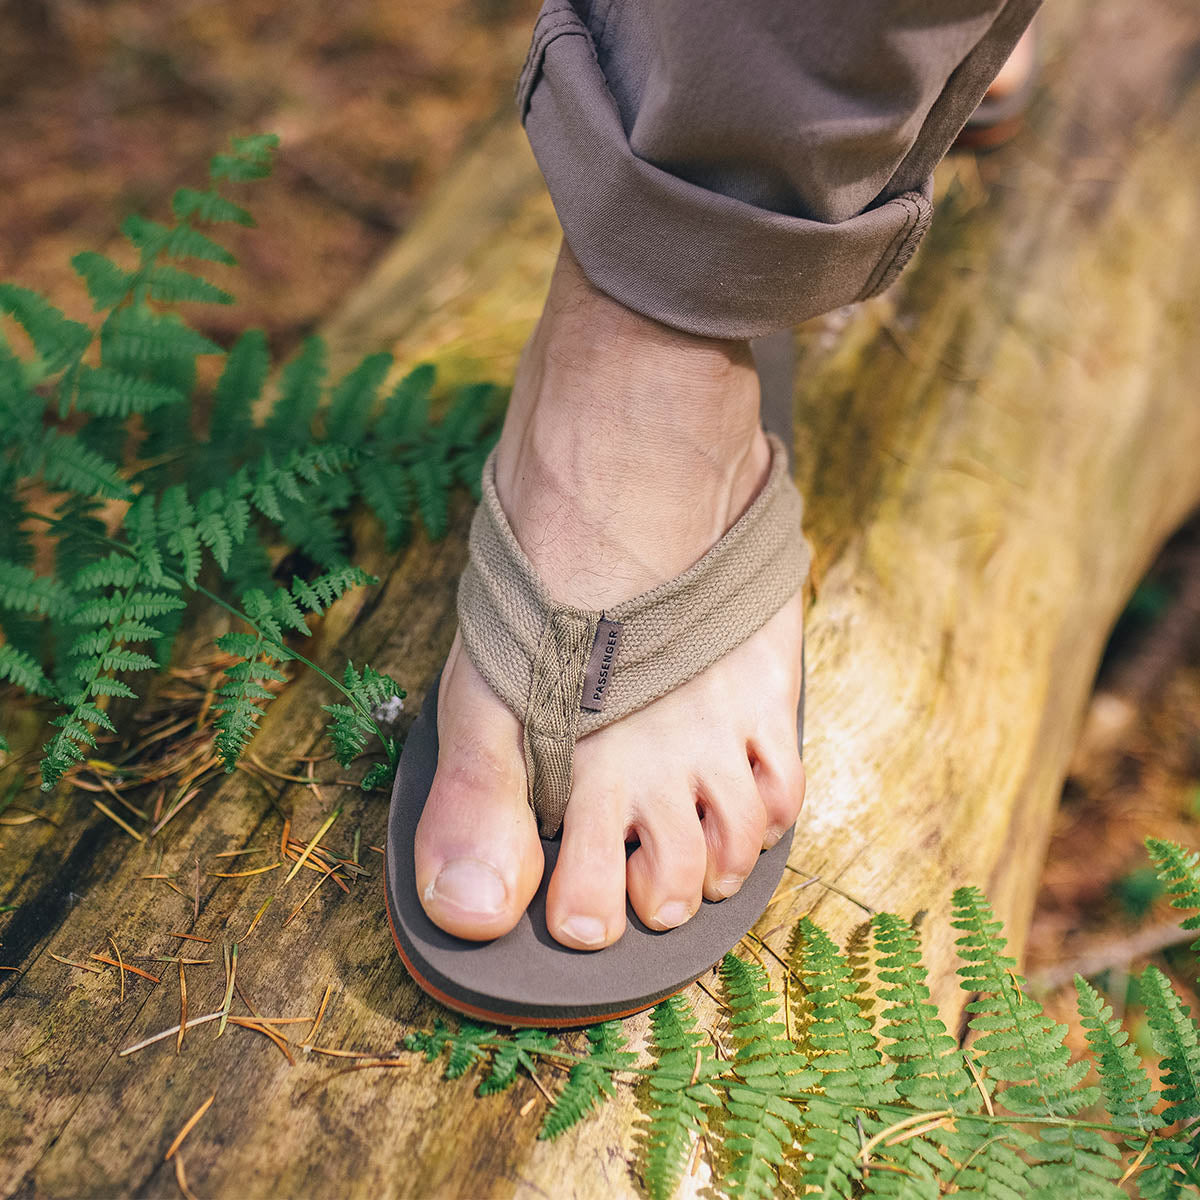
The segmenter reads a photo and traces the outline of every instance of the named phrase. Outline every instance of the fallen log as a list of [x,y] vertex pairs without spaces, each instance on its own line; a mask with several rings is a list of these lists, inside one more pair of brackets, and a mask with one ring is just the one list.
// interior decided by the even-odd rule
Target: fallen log
[[[1046,13],[1046,75],[1026,132],[1001,154],[944,168],[937,219],[916,263],[888,295],[798,330],[797,456],[815,559],[807,633],[810,676],[806,760],[811,785],[788,876],[757,932],[772,943],[805,911],[844,936],[873,908],[928,915],[921,928],[944,1016],[959,1019],[947,896],[961,882],[985,886],[1019,944],[1029,918],[1052,813],[1099,656],[1116,615],[1160,543],[1200,500],[1199,281],[1188,252],[1200,233],[1200,14],[1166,0],[1096,7],[1078,1]],[[115,1052],[180,1022],[179,994],[136,978],[114,1008],[115,982],[59,963],[103,947],[107,935],[148,948],[169,929],[243,943],[237,978],[261,1013],[314,1016],[329,983],[335,985],[322,1028],[330,1046],[385,1051],[437,1013],[404,976],[385,925],[379,874],[344,898],[330,886],[290,925],[291,894],[244,934],[275,886],[271,877],[203,880],[193,901],[152,882],[156,853],[99,816],[83,827],[31,827],[12,866],[20,879],[3,945],[24,974],[0,984],[6,1031],[0,1065],[0,1143],[0,1192],[34,1195],[168,1192],[175,1184],[162,1153],[208,1094],[218,1097],[181,1149],[201,1195],[617,1196],[637,1193],[623,1160],[635,1111],[628,1092],[556,1144],[535,1141],[541,1102],[531,1081],[483,1102],[425,1068],[318,1078],[309,1056],[293,1070],[265,1038],[200,1031],[120,1059]],[[539,305],[557,242],[553,215],[518,130],[507,121],[478,146],[421,220],[327,328],[342,363],[386,343],[406,362],[433,357],[448,378],[507,378]],[[454,635],[453,597],[469,512],[460,504],[448,539],[389,557],[364,524],[356,557],[385,578],[378,591],[345,597],[322,624],[314,654],[324,666],[366,660],[402,679],[416,705]],[[164,866],[184,877],[195,856],[277,840],[282,817],[310,837],[335,803],[306,786],[236,774],[174,820]],[[296,755],[321,753],[327,691],[306,674],[271,706],[252,751],[279,772],[299,772]],[[357,826],[363,847],[381,843],[384,805],[346,789],[339,847]],[[226,987],[219,968],[193,967],[187,984],[193,1013],[211,1013]],[[63,795],[45,809],[61,818],[75,800]],[[703,1018],[716,1015],[710,999],[691,990]]]

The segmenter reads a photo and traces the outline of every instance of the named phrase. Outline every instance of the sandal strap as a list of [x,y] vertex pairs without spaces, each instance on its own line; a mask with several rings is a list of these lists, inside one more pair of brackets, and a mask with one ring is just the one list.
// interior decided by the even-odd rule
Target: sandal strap
[[544,838],[557,834],[570,795],[575,740],[646,705],[697,675],[764,625],[802,585],[809,570],[809,549],[801,531],[803,501],[789,474],[785,445],[775,434],[767,434],[772,456],[766,484],[742,516],[704,556],[676,578],[610,609],[595,612],[555,603],[520,546],[499,503],[495,485],[495,449],[484,464],[482,499],[471,524],[468,564],[460,580],[457,601],[460,628],[467,653],[490,687],[523,723],[529,798]]

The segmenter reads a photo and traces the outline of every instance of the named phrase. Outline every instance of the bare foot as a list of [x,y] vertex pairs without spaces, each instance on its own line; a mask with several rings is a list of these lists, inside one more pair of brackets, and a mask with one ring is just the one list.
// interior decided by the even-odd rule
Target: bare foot
[[[759,424],[758,385],[747,344],[689,337],[630,312],[592,288],[564,248],[541,321],[523,355],[497,456],[497,492],[517,538],[557,601],[594,609],[614,605],[676,576],[697,560],[740,516],[765,482],[770,452]],[[579,740],[558,863],[548,889],[549,932],[566,946],[592,950],[615,942],[625,929],[626,893],[641,920],[656,930],[680,925],[695,913],[703,895],[715,901],[736,892],[758,858],[794,822],[805,792],[795,724],[800,685],[802,608],[799,593],[751,638],[674,692]],[[456,637],[442,677],[438,716],[440,762],[415,838],[416,877],[425,910],[436,924],[459,936],[479,940],[501,936],[515,925],[541,881],[543,858],[527,790],[520,723],[484,682]],[[639,847],[626,858],[625,843],[636,838]]]

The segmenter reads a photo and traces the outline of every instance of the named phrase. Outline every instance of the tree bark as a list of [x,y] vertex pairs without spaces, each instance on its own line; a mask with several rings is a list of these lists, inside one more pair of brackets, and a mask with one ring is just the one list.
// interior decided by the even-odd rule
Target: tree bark
[[[777,949],[805,911],[843,938],[874,908],[927,916],[922,925],[937,1000],[952,1027],[960,1018],[948,894],[959,883],[983,885],[1019,946],[1030,917],[1049,826],[1099,656],[1114,620],[1158,546],[1200,500],[1200,280],[1192,253],[1200,233],[1200,18],[1193,6],[1161,0],[1100,6],[1079,1],[1045,13],[1045,77],[1025,132],[1004,152],[944,167],[937,218],[916,263],[886,296],[798,329],[797,456],[815,558],[808,623],[807,798],[788,875],[757,931]],[[18,883],[0,960],[25,972],[0,981],[0,1191],[32,1196],[169,1192],[175,1184],[163,1150],[210,1091],[218,1098],[183,1146],[190,1182],[201,1195],[617,1196],[637,1194],[626,1164],[634,1110],[629,1092],[555,1144],[534,1140],[543,1103],[531,1082],[484,1101],[422,1065],[341,1075],[308,1054],[291,1069],[276,1049],[246,1030],[197,1029],[177,1058],[172,1040],[124,1058],[114,1051],[178,1021],[178,990],[133,978],[119,1007],[113,980],[73,971],[49,958],[102,952],[107,934],[152,953],[178,953],[166,931],[189,928],[192,903],[139,876],[156,873],[157,849],[136,844],[98,815],[93,822],[4,830]],[[550,276],[558,229],[519,130],[507,119],[466,160],[429,211],[327,328],[341,364],[386,342],[405,363],[433,357],[449,379],[509,378]],[[248,921],[282,880],[204,878],[196,932],[225,942],[243,937],[238,978],[262,1013],[313,1016],[327,983],[335,986],[319,1042],[382,1051],[438,1014],[403,974],[385,924],[379,867],[374,877],[344,897],[327,889],[289,926],[290,889],[247,940]],[[364,521],[358,557],[385,581],[338,603],[320,629],[312,654],[334,670],[349,656],[399,676],[417,702],[450,643],[469,510],[460,504],[448,539],[388,557]],[[335,802],[298,785],[269,789],[239,772],[172,822],[163,869],[187,873],[195,857],[279,839],[280,809],[309,837]],[[262,761],[293,773],[296,754],[319,754],[329,692],[306,673],[276,700],[252,749]],[[381,844],[385,806],[346,789],[334,846],[360,826],[363,847]],[[194,968],[188,982],[193,1014],[220,1006],[221,968]],[[63,819],[82,812],[79,796],[57,796],[46,811]],[[695,987],[690,996],[709,1024],[716,1006]],[[636,1041],[645,1017],[626,1023]]]

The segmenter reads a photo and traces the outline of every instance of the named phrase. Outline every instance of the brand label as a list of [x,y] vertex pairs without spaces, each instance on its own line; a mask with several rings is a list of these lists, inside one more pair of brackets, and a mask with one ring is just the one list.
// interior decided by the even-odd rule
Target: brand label
[[603,711],[605,696],[613,671],[624,625],[601,617],[598,625],[585,677],[581,708],[590,711]]

